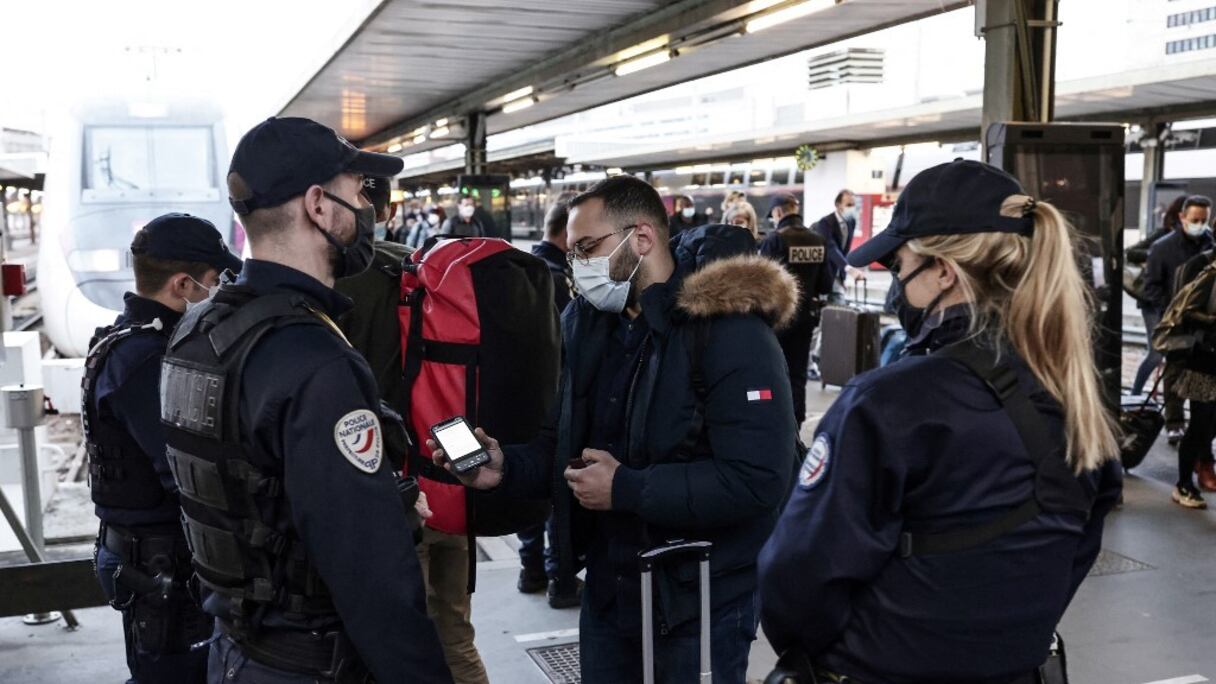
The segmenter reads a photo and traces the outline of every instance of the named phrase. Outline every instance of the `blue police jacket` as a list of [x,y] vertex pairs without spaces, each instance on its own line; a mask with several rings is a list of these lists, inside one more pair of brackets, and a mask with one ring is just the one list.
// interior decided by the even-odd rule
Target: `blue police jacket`
[[[283,460],[284,486],[291,526],[306,546],[311,562],[324,580],[338,614],[308,618],[291,617],[272,610],[263,621],[263,627],[314,630],[341,626],[379,682],[449,682],[450,677],[433,623],[427,616],[421,571],[401,500],[385,458],[372,474],[357,466],[338,445],[337,426],[351,411],[378,410],[377,386],[366,362],[338,333],[313,324],[274,328],[252,349],[242,374],[240,411],[242,431],[261,454]],[[310,276],[278,263],[247,259],[236,284],[249,287],[259,296],[279,292],[302,293],[333,320],[349,309],[352,301]],[[214,615],[223,615],[216,602],[206,601],[203,607]]]
[[[1103,521],[1121,491],[1121,471],[1116,460],[1082,478],[1096,494],[1090,517],[1046,513],[987,544],[963,552],[902,558],[898,549],[900,534],[907,529],[932,533],[984,524],[1025,503],[1034,493],[1035,469],[1010,418],[986,384],[959,362],[930,354],[909,357],[857,377],[841,394],[821,422],[787,506],[759,558],[762,626],[778,652],[797,646],[820,667],[867,682],[997,684],[1028,673],[1044,662],[1053,630],[1100,550]],[[1054,440],[1064,440],[1062,413],[1058,404],[1040,387],[1024,362],[1010,359]],[[927,346],[932,350],[964,336],[966,325],[945,325],[937,332],[954,337]]]
[[167,334],[183,315],[153,300],[129,292],[124,295],[124,310],[117,318],[114,325],[119,327],[144,325],[160,318],[166,334],[134,334],[115,343],[99,371],[94,399],[96,414],[119,424],[138,444],[151,461],[167,494],[157,507],[140,509],[95,506],[95,515],[106,523],[123,526],[159,525],[180,521],[180,511],[176,485],[165,456],[166,434],[160,419],[159,381],[161,361],[165,355],[168,339]]

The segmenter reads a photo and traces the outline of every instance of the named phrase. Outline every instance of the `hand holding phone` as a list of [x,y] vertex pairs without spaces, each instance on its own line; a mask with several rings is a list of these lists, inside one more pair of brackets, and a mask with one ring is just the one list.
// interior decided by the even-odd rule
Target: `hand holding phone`
[[[502,481],[504,462],[504,456],[497,440],[487,435],[480,427],[473,431],[474,440],[485,450],[489,460],[479,467],[475,467],[462,474],[456,471],[453,462],[449,459],[448,452],[436,438],[428,439],[427,446],[431,451],[434,465],[452,472],[464,485],[477,489],[486,490],[496,488]],[[431,429],[433,436],[439,426]]]
[[430,427],[431,434],[446,454],[454,473],[463,476],[490,461],[489,455],[463,417],[458,416]]

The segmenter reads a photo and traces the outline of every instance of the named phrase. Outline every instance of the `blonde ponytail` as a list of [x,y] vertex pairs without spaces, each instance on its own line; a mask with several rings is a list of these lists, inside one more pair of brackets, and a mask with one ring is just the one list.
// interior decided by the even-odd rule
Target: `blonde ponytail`
[[965,298],[973,304],[976,328],[999,327],[1045,389],[1060,403],[1065,415],[1068,463],[1078,472],[1094,469],[1118,453],[1115,425],[1103,403],[1093,355],[1089,295],[1077,264],[1072,228],[1055,207],[1021,194],[1006,198],[1000,212],[1006,216],[1021,216],[1027,211],[1033,218],[1034,230],[1032,238],[1005,232],[926,237],[906,243],[913,252],[945,261],[954,268]]

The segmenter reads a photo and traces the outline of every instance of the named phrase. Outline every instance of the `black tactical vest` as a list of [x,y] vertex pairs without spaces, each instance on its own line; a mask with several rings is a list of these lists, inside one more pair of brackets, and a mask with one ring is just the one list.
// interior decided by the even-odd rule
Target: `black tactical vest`
[[781,228],[777,231],[785,246],[785,252],[781,256],[781,262],[796,279],[802,294],[799,313],[802,314],[806,312],[813,297],[823,293],[818,292],[822,269],[827,267],[825,240],[819,235],[799,223]]
[[184,525],[196,573],[203,584],[227,600],[231,626],[242,631],[256,630],[267,609],[274,607],[295,618],[334,613],[330,597],[290,522],[283,492],[283,465],[279,456],[258,452],[240,426],[239,400],[243,370],[249,354],[266,333],[291,325],[326,325],[322,316],[304,296],[284,293],[257,297],[244,286],[223,285],[212,299],[189,312],[175,331],[162,367],[161,384],[162,421],[167,427],[167,458],[180,491]]
[[104,363],[116,344],[135,335],[156,335],[168,341],[168,331],[149,325],[112,326],[98,329],[90,344],[82,381],[82,419],[92,501],[99,506],[132,509],[152,509],[162,504],[166,494],[149,456],[132,436],[110,416],[99,411],[95,405],[97,381]]

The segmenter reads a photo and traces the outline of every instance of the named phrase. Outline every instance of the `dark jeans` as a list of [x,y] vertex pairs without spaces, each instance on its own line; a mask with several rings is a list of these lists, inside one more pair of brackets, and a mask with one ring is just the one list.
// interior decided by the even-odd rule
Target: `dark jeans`
[[[192,684],[205,682],[207,674],[207,650],[202,648],[192,651],[191,646],[206,639],[211,631],[212,620],[199,609],[184,590],[175,592],[166,604],[156,605],[137,595],[128,607],[121,609],[127,662],[131,675],[129,682],[139,683]],[[121,562],[121,558],[100,545],[96,552],[95,564],[98,580],[103,592],[112,603],[124,604],[133,597],[129,590],[115,585],[114,574]]]
[[1153,331],[1160,321],[1160,315],[1149,309],[1141,310],[1149,341],[1148,352],[1138,368],[1132,388],[1131,393],[1135,395],[1141,394],[1151,374],[1162,363],[1164,356],[1153,349],[1151,342]]
[[[519,551],[522,568],[532,574],[538,575],[542,573],[550,580],[556,579],[558,564],[553,549],[552,514],[545,523],[519,532],[517,536],[521,544]],[[549,537],[546,545],[546,533]]]
[[231,639],[225,636],[218,636],[211,644],[208,662],[208,684],[231,684],[235,683],[256,684],[309,684],[334,681],[330,679],[320,679],[315,676],[289,672],[272,668],[257,662],[245,655]]
[[1179,470],[1178,484],[1193,484],[1193,472],[1197,462],[1206,462],[1212,459],[1212,443],[1216,436],[1216,402],[1202,402],[1191,400],[1191,414],[1189,423],[1179,446],[1178,466]]
[[[590,592],[584,592],[580,623],[580,661],[582,680],[585,684],[614,684],[643,681],[642,640],[640,631],[622,631],[612,617],[615,610],[640,610],[640,606],[614,606],[604,613],[598,613],[589,604]],[[756,636],[757,622],[754,593],[750,593],[712,608],[711,621],[711,665],[714,684],[741,684],[745,681],[750,647]],[[698,681],[700,651],[699,620],[694,620],[664,635],[655,634],[655,681],[659,683],[681,683]]]
[[807,372],[813,336],[819,321],[817,315],[808,321],[795,321],[789,328],[778,335],[778,340],[786,360],[790,381],[796,420],[799,429],[806,418],[806,404]]

